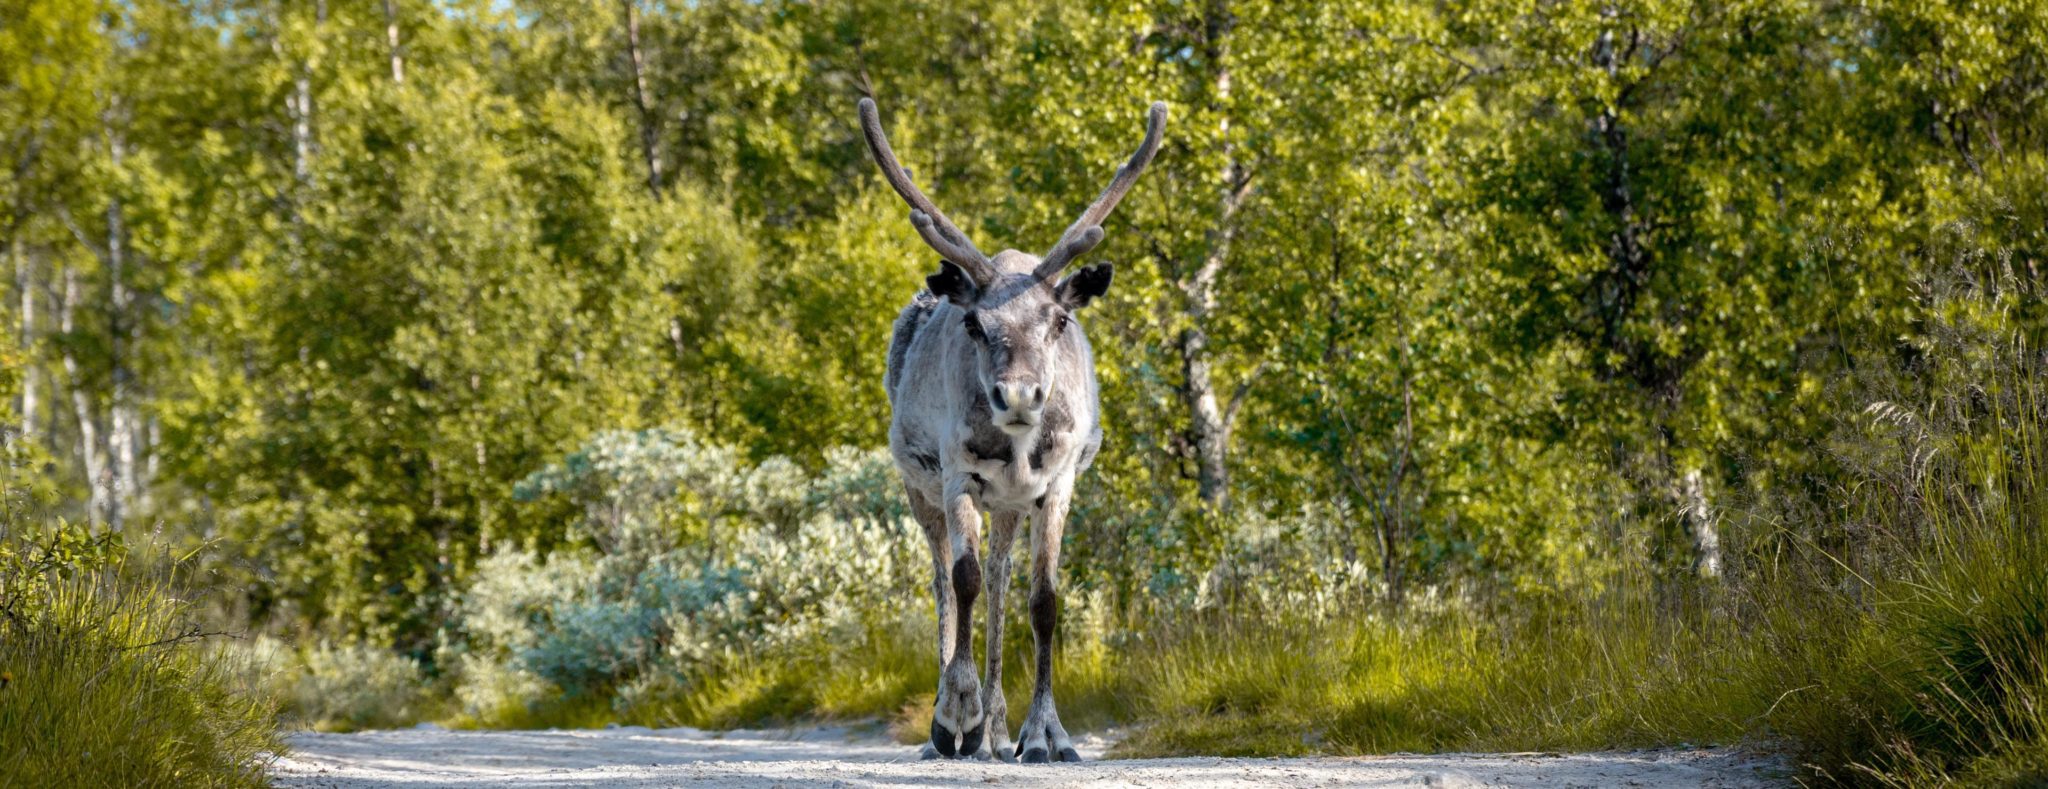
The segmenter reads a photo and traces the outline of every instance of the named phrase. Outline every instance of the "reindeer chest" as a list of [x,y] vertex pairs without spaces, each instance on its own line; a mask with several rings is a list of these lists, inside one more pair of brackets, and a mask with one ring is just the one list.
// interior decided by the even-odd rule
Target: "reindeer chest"
[[993,508],[1026,508],[1034,506],[1059,475],[1071,472],[1074,444],[1079,438],[1070,419],[1053,419],[1051,412],[1037,430],[1021,435],[1010,435],[991,426],[977,429],[966,438],[961,447],[961,459],[979,486],[982,506]]

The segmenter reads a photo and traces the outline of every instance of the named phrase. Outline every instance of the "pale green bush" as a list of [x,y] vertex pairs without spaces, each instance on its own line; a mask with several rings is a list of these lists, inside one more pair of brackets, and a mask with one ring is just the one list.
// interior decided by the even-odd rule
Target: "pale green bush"
[[762,528],[743,536],[734,565],[742,587],[702,608],[670,610],[667,623],[674,636],[668,641],[667,656],[677,664],[688,665],[744,652],[771,653],[856,632],[874,612],[902,606],[928,579],[929,563],[920,540],[910,540],[908,527],[873,532],[823,517],[807,521],[793,536],[783,539]]
[[1290,614],[1329,615],[1356,609],[1361,597],[1376,593],[1381,587],[1378,569],[1362,559],[1360,548],[1347,546],[1331,536],[1341,532],[1328,524],[1344,522],[1351,514],[1334,504],[1313,504],[1283,516],[1271,516],[1252,510],[1235,515],[1223,555],[1192,587],[1190,604],[1197,609],[1232,607],[1257,612],[1286,612]]
[[274,668],[266,671],[282,702],[285,718],[297,724],[321,730],[340,731],[404,727],[431,715],[433,706],[426,677],[419,663],[391,651],[356,645],[334,646],[324,643],[295,651],[271,639],[259,639],[249,648],[252,661]]
[[519,485],[523,499],[565,495],[585,513],[570,528],[570,546],[547,555],[505,549],[484,558],[456,609],[455,639],[443,649],[442,662],[455,666],[456,697],[469,715],[500,714],[510,706],[543,704],[556,695],[613,697],[621,709],[688,687],[694,678],[742,659],[854,639],[875,613],[899,608],[907,592],[923,588],[926,561],[905,511],[892,462],[884,451],[829,450],[824,471],[812,475],[782,457],[748,466],[731,450],[702,442],[682,429],[604,433]]
[[597,567],[588,557],[568,552],[544,558],[527,551],[503,551],[481,558],[473,575],[472,583],[458,605],[457,616],[471,642],[511,650],[534,648],[539,634],[550,627],[555,608],[561,601],[573,599],[596,583]]
[[807,484],[809,516],[822,516],[871,531],[890,530],[906,522],[910,515],[898,472],[890,454],[883,450],[862,450],[851,447],[836,447],[825,452],[826,470]]
[[558,688],[536,674],[514,665],[512,661],[471,653],[459,653],[455,657],[454,701],[463,717],[472,721],[499,721],[513,719],[526,711],[532,702],[559,693]]

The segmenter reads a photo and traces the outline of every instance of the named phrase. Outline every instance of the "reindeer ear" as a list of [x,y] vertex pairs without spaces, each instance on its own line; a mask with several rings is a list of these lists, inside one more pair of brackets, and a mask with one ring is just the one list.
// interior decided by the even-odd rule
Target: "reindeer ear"
[[938,272],[926,278],[927,289],[933,294],[946,299],[961,307],[971,307],[979,300],[979,288],[963,268],[951,261],[941,260]]
[[1113,266],[1106,262],[1084,268],[1061,280],[1055,287],[1055,298],[1068,309],[1076,309],[1085,306],[1095,298],[1105,294],[1110,286],[1113,275]]

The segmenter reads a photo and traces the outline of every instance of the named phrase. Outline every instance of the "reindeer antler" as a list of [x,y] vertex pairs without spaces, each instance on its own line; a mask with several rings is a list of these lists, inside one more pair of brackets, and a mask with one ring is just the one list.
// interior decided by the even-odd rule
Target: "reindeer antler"
[[862,98],[859,103],[859,114],[865,139],[886,180],[911,207],[911,222],[925,242],[947,260],[960,266],[978,283],[984,285],[993,280],[996,272],[989,260],[918,188],[897,159],[882,129],[875,103],[871,98]]
[[1139,176],[1152,160],[1162,139],[1168,113],[1167,103],[1156,100],[1150,107],[1145,136],[1140,146],[1118,171],[1110,183],[1077,221],[1070,226],[1033,273],[1040,280],[1049,281],[1073,260],[1090,250],[1102,238],[1101,223],[1136,183]]

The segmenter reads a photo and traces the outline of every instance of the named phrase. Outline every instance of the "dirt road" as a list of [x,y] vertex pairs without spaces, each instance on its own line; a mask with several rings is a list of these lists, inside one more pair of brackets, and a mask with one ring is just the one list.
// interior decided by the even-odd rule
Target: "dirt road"
[[273,771],[279,787],[335,788],[402,787],[923,787],[971,784],[1015,787],[1176,785],[1185,786],[1376,787],[1380,786],[1701,787],[1776,787],[1790,784],[1783,763],[1730,749],[1564,754],[1395,755],[1365,758],[1099,760],[1108,742],[1090,737],[1076,744],[1088,761],[1079,765],[1017,765],[976,761],[918,761],[915,748],[830,728],[791,732],[727,732],[627,727],[607,730],[466,732],[426,729],[340,734],[305,733],[291,736],[292,754],[279,760]]

